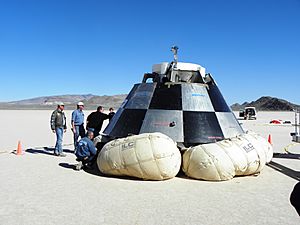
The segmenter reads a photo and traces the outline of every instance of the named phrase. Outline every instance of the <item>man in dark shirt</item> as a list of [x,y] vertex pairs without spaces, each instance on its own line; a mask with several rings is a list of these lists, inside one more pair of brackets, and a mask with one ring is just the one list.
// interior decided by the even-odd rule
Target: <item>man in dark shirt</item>
[[95,137],[98,136],[100,131],[101,131],[103,123],[103,121],[110,118],[108,114],[103,113],[104,110],[102,106],[99,106],[97,109],[97,111],[91,113],[87,118],[87,130],[92,131],[93,131]]
[[108,113],[109,117],[109,121],[111,121],[112,117],[116,114],[115,113],[113,108],[109,108],[109,115]]

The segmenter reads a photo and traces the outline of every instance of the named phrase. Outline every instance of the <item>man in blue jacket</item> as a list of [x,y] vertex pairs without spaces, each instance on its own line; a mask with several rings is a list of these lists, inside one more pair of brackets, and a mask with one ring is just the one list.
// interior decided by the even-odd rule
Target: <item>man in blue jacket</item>
[[81,138],[77,145],[76,152],[77,159],[75,160],[79,161],[79,164],[76,165],[76,170],[80,170],[85,167],[87,168],[91,168],[93,163],[95,162],[97,153],[97,150],[92,141],[93,137],[94,139],[94,134],[92,131],[88,131],[87,133],[87,137],[85,137]]

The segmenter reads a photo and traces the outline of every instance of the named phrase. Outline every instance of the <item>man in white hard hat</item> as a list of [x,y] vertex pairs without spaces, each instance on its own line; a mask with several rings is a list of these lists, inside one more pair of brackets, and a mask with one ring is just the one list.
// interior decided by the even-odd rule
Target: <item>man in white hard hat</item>
[[85,136],[84,121],[84,112],[83,114],[84,103],[82,102],[78,102],[77,105],[77,109],[72,112],[72,117],[71,122],[72,126],[72,130],[74,134],[74,151],[75,153],[76,149],[78,143],[78,139],[80,135],[81,138]]
[[63,152],[62,144],[63,140],[63,133],[66,132],[67,127],[66,124],[66,119],[64,111],[64,103],[60,102],[57,105],[57,109],[52,112],[50,123],[53,133],[56,133],[56,143],[54,151],[54,155],[63,157],[66,156]]

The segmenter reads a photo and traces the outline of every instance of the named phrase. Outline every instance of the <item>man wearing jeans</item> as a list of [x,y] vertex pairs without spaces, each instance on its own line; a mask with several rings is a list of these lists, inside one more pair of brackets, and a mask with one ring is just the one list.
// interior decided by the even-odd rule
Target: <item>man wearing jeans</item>
[[56,133],[56,143],[54,151],[54,155],[63,157],[66,156],[63,152],[62,144],[63,140],[63,133],[66,132],[67,127],[66,126],[66,118],[64,112],[63,113],[64,107],[64,103],[60,102],[62,103],[58,103],[57,109],[52,112],[50,123],[53,133]]
[[95,162],[97,158],[97,150],[92,141],[94,137],[94,133],[92,131],[88,131],[87,133],[87,137],[82,138],[79,142],[77,146],[76,153],[77,158],[76,160],[80,163],[78,164],[77,164],[75,168],[76,170],[80,170],[83,168],[92,169]]
[[84,106],[83,102],[78,102],[77,107],[77,109],[72,112],[72,118],[71,122],[72,126],[72,130],[74,134],[74,151],[75,153],[76,149],[78,143],[78,141],[79,135],[82,139],[85,135],[84,122],[84,115],[83,110]]

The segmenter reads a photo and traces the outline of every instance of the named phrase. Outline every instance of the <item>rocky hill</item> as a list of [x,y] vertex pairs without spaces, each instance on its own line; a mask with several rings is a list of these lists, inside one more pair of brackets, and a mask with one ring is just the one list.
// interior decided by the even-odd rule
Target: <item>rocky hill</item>
[[72,104],[77,101],[87,101],[95,96],[96,95],[88,94],[86,95],[65,95],[51,96],[47,96],[34,98],[16,101],[7,102],[8,104],[13,105],[52,105],[57,103],[58,102],[63,102],[66,104]]
[[107,108],[111,107],[118,108],[123,102],[127,95],[100,96],[89,94],[86,95],[67,95],[47,96],[28,99],[17,101],[8,102],[4,102],[0,103],[0,109],[53,109],[58,102],[64,102],[65,106],[65,109],[72,109],[76,106],[77,102],[81,101],[85,103],[85,109],[94,109],[98,106],[101,105]]
[[241,109],[244,109],[245,107],[252,106],[256,107],[257,110],[264,111],[292,111],[295,109],[300,109],[300,105],[294,104],[285,100],[273,97],[267,96],[265,96],[260,98],[255,101],[250,102],[245,102],[242,104],[234,103],[231,107],[233,111],[237,111]]
[[[84,95],[65,95],[49,96],[39,97],[35,98],[9,102],[0,102],[0,109],[52,109],[56,106],[57,102],[64,102],[65,106],[65,109],[74,109],[78,101],[81,101],[85,103],[85,109],[94,109],[98,106],[101,105],[106,108],[112,107],[117,109],[123,102],[127,95],[123,94],[110,96],[104,95],[105,96],[100,96],[89,94]],[[300,105],[293,104],[285,100],[266,96],[268,97],[262,97],[254,101],[250,102],[245,102],[242,104],[235,103],[231,107],[233,111],[237,111],[244,108],[248,106],[254,106],[257,110],[264,111],[291,111],[294,109],[300,109]]]

